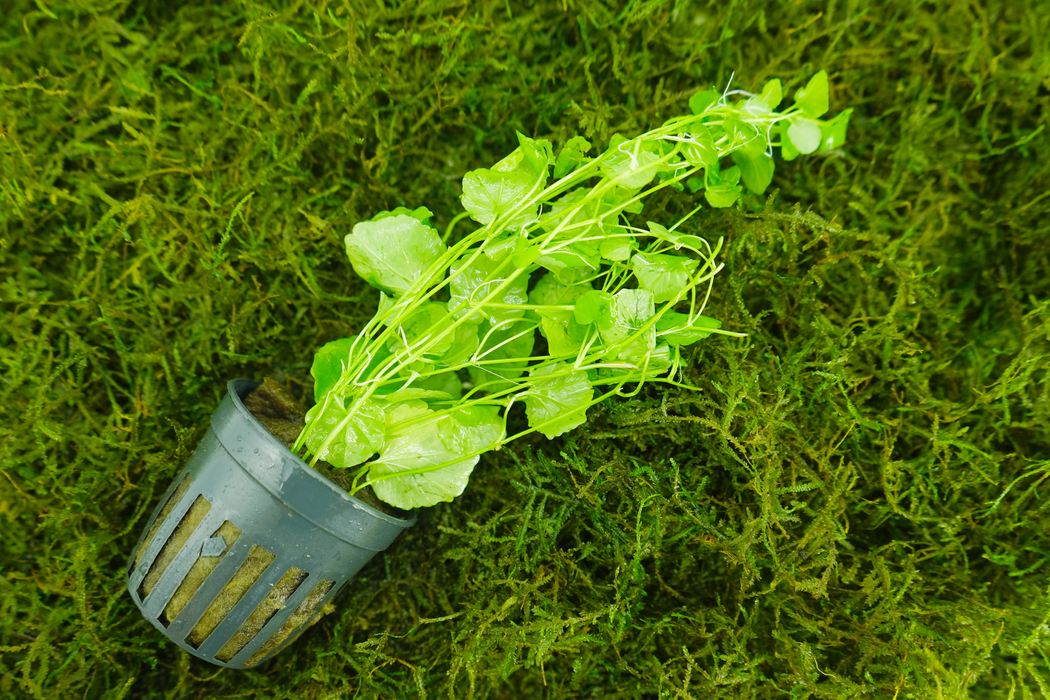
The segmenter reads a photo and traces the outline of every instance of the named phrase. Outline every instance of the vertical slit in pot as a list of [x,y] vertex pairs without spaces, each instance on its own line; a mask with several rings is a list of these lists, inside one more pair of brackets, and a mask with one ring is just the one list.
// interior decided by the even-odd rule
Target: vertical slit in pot
[[150,527],[148,532],[137,552],[128,572],[129,577],[134,567],[138,565],[156,534],[176,504],[181,498],[187,489],[190,483],[188,474],[182,480],[166,501],[158,515]]
[[253,545],[245,561],[231,579],[223,588],[209,606],[185,639],[186,643],[195,649],[200,646],[230,612],[275,559],[275,555],[259,545]]
[[227,520],[212,534],[212,538],[221,537],[225,544],[226,549],[219,554],[210,556],[202,553],[193,564],[161,615],[159,620],[165,627],[177,617],[218,564],[241,535],[241,530]]
[[[210,509],[211,503],[202,495],[198,495],[161,550],[158,556],[151,566],[140,587],[140,598],[146,598],[163,576],[164,572],[192,535]],[[162,520],[158,516],[158,523]]]
[[[331,580],[321,580],[284,623],[248,660],[245,664],[246,668],[253,666],[282,643],[293,632],[301,627],[300,632],[307,627],[306,622],[315,609],[324,598],[335,583]],[[308,623],[313,624],[321,617],[318,615]]]
[[307,572],[293,566],[289,568],[232,637],[227,642],[216,655],[217,660],[227,662],[243,649],[263,628],[278,611],[285,608],[288,600],[307,577]]

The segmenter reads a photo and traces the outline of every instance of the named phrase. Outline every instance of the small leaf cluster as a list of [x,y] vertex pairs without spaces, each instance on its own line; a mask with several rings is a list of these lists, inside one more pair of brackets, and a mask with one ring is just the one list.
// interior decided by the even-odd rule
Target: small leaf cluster
[[[849,110],[826,122],[820,119],[828,110],[828,76],[822,71],[797,93],[793,107],[777,113],[782,97],[779,80],[769,81],[760,93],[700,91],[690,101],[691,113],[634,138],[614,135],[607,150],[591,157],[592,144],[578,136],[567,141],[555,157],[551,142],[518,134],[519,147],[494,165],[466,173],[460,199],[465,210],[442,235],[432,224],[429,209],[399,207],[357,224],[345,239],[347,255],[357,274],[381,291],[378,312],[356,335],[330,342],[317,352],[312,368],[316,403],[295,446],[314,462],[324,460],[339,469],[354,469],[353,491],[370,485],[381,500],[405,510],[451,500],[462,492],[480,455],[536,431],[552,439],[585,423],[588,409],[613,396],[634,396],[647,381],[680,386],[681,348],[718,333],[735,336],[703,312],[721,265],[715,260],[722,244],[680,230],[702,206],[729,207],[741,197],[742,185],[757,194],[769,187],[773,172],[772,147],[779,146],[785,158],[837,148],[844,139]],[[669,227],[657,222],[637,223],[647,197],[666,188],[703,195],[691,212]],[[516,403],[523,404],[529,427],[510,434],[507,416]],[[454,224],[468,216],[478,227],[453,241]]]

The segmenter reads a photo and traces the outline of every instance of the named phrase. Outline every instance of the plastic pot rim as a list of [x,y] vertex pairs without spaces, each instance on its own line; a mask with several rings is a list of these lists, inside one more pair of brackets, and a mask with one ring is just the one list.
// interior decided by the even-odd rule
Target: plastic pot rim
[[[402,518],[385,513],[357,498],[313,468],[271,434],[251,412],[244,405],[240,394],[243,389],[245,397],[256,389],[261,383],[245,378],[231,379],[227,384],[228,393],[235,407],[242,416],[258,434],[258,438],[273,444],[273,448],[287,459],[294,461],[303,469],[305,474],[312,478],[339,497],[350,500],[352,506],[364,511],[374,517],[390,524],[408,528],[416,524],[418,514],[414,511],[408,511],[408,517]],[[278,499],[287,502],[288,495],[274,492],[264,480],[255,479]],[[310,520],[309,513],[299,513]],[[248,468],[248,473],[255,477],[254,473]]]

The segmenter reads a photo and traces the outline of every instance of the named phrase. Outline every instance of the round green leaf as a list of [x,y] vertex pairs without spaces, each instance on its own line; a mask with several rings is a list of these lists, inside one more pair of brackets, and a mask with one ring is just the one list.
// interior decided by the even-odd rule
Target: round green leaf
[[446,247],[434,229],[424,224],[415,216],[400,214],[381,217],[378,221],[359,222],[345,238],[346,251],[356,273],[374,286],[395,295],[402,294],[421,278],[426,270],[444,254]]
[[791,142],[798,151],[803,154],[808,154],[817,150],[821,142],[821,132],[819,124],[815,120],[802,118],[794,119],[786,132]]
[[[824,115],[829,110],[829,90],[828,77],[825,70],[821,70],[811,79],[807,85],[796,93],[795,100],[796,105],[800,107],[806,116],[815,119]],[[811,151],[801,151],[806,153]]]
[[371,400],[358,401],[352,404],[349,410],[345,407],[342,398],[329,393],[326,401],[316,404],[306,415],[307,431],[306,445],[316,457],[329,463],[337,469],[344,469],[359,464],[379,450],[383,444],[384,424],[385,416],[378,403]]
[[[570,365],[567,363],[559,362],[530,372],[532,384],[525,397],[526,411],[530,427],[536,428],[539,432],[552,439],[586,422],[586,411],[593,395],[593,390],[586,374],[581,371],[573,371],[562,374]],[[557,373],[561,376],[545,377]]]

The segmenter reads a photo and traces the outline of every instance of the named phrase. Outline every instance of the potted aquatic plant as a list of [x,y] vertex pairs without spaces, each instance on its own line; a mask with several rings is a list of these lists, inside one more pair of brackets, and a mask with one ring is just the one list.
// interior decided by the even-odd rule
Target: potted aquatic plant
[[[760,93],[701,91],[690,100],[691,113],[634,138],[615,136],[605,151],[591,156],[592,144],[577,136],[555,153],[550,142],[518,134],[518,148],[491,167],[466,173],[462,185],[463,212],[441,233],[425,207],[400,207],[356,224],[345,239],[347,257],[358,275],[378,289],[378,311],[355,335],[328,343],[317,352],[312,367],[315,405],[306,412],[277,388],[240,379],[232,382],[204,440],[160,504],[136,549],[128,570],[128,589],[146,617],[179,646],[214,663],[242,668],[264,662],[316,619],[344,583],[415,521],[412,510],[451,500],[462,493],[481,456],[533,432],[552,439],[585,423],[589,409],[611,397],[630,397],[651,381],[681,387],[682,348],[715,334],[734,335],[705,314],[721,247],[683,229],[702,206],[729,207],[744,189],[760,194],[771,184],[774,146],[785,159],[841,146],[850,110],[828,120],[828,77],[821,71],[795,96],[794,106],[780,113],[781,83],[770,80]],[[666,188],[703,196],[678,222],[638,224],[646,197]],[[457,234],[457,225],[469,218],[474,226]],[[526,421],[513,418],[520,405]]]

